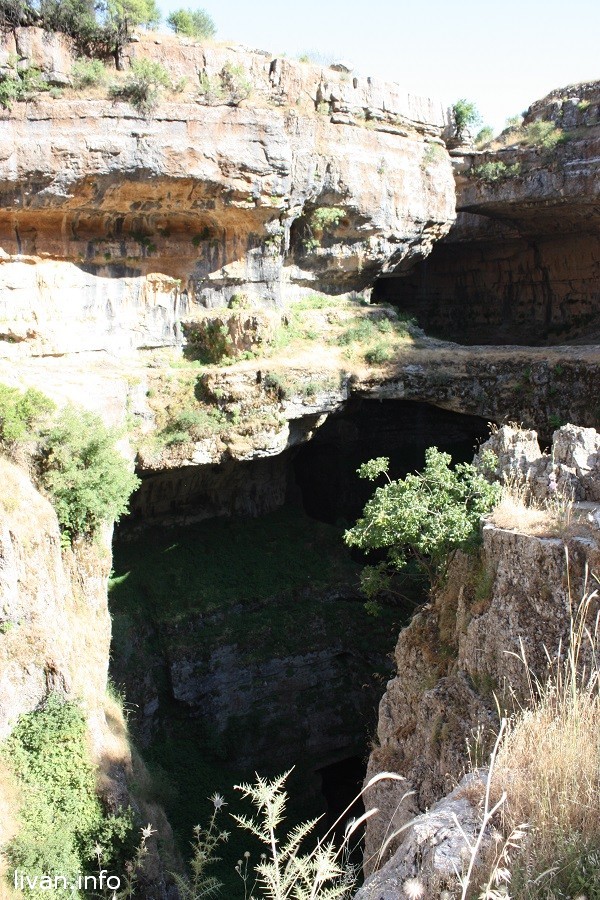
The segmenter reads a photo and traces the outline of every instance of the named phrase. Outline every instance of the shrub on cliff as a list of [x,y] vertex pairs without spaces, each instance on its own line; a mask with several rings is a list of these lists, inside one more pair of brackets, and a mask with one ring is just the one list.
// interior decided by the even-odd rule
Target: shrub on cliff
[[81,89],[89,87],[95,87],[100,85],[106,80],[106,69],[101,60],[80,58],[75,61],[72,67],[71,74],[73,82],[73,86],[77,89]]
[[194,38],[201,39],[209,39],[214,37],[216,33],[216,27],[214,22],[208,13],[202,9],[194,10],[181,8],[174,11],[167,17],[167,23],[170,28],[177,33]]
[[481,122],[481,117],[474,103],[463,98],[456,101],[452,108],[452,118],[455,136],[458,141],[463,140],[466,132],[471,126],[475,126]]
[[129,469],[127,462],[115,446],[118,435],[106,427],[99,418],[91,413],[69,406],[64,409],[43,435],[43,446],[40,459],[41,481],[50,495],[62,530],[70,538],[93,534],[101,524],[118,520],[127,509],[129,496],[140,482]]
[[34,437],[39,426],[55,409],[54,403],[41,392],[32,387],[23,392],[18,389],[0,384],[0,443],[10,445],[27,440]]
[[[385,458],[374,459],[359,468],[358,475],[373,481],[383,474],[389,483],[378,488],[366,505],[361,518],[345,534],[346,544],[365,550],[387,550],[386,562],[365,567],[361,576],[362,589],[369,599],[389,586],[392,575],[405,567],[411,557],[427,576],[433,588],[440,584],[457,549],[466,549],[478,540],[480,517],[490,511],[499,498],[500,486],[487,480],[484,473],[471,464],[462,463],[452,468],[449,455],[432,446],[426,453],[426,463],[421,473],[407,475],[405,479],[393,480],[389,479],[389,460]],[[495,461],[494,456],[488,453],[482,464],[492,472]]]
[[171,83],[169,75],[165,68],[158,62],[145,58],[132,60],[131,67],[131,73],[123,84],[112,85],[110,89],[110,96],[114,99],[120,99],[128,102],[143,115],[147,115],[155,108],[159,101],[161,88],[170,87]]
[[[21,870],[32,879],[47,874],[65,876],[68,885],[75,884],[79,875],[91,874],[93,846],[98,843],[103,849],[102,867],[118,871],[132,849],[132,819],[129,812],[106,817],[96,793],[95,769],[90,758],[86,721],[81,709],[74,703],[65,703],[55,694],[50,694],[43,708],[21,716],[9,738],[0,749],[0,753],[14,777],[21,796],[19,830],[9,846],[7,855],[12,866]],[[60,898],[82,897],[79,891],[60,887],[59,882],[50,895]],[[39,896],[39,890],[26,888],[24,896]]]

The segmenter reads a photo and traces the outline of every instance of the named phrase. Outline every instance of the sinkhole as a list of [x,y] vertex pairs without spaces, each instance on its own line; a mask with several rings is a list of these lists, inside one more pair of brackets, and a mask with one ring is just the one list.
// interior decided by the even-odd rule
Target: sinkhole
[[[272,459],[159,473],[146,478],[132,504],[134,514],[115,531],[113,574],[109,595],[113,626],[111,677],[124,691],[131,709],[130,728],[149,765],[182,852],[187,852],[193,828],[206,813],[206,800],[215,790],[225,795],[229,811],[246,812],[231,786],[260,774],[271,778],[294,766],[289,785],[289,823],[322,814],[328,828],[357,794],[365,772],[369,742],[376,729],[378,704],[392,671],[390,653],[414,606],[386,605],[377,619],[368,614],[358,589],[361,561],[351,555],[343,540],[343,529],[359,515],[374,486],[357,478],[357,466],[375,456],[389,456],[393,478],[421,468],[427,447],[434,445],[451,453],[455,461],[471,459],[476,444],[488,435],[485,421],[408,401],[355,399],[326,421],[311,441]],[[232,870],[246,848],[239,835],[224,852]]]

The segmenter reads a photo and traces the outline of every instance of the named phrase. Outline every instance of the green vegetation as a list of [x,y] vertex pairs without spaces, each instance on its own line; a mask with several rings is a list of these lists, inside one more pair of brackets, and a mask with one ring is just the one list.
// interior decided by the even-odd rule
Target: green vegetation
[[167,21],[168,26],[177,33],[185,35],[189,37],[200,39],[209,39],[214,37],[216,33],[216,27],[214,22],[208,13],[202,9],[193,10],[180,8],[174,11],[168,16]]
[[144,115],[149,115],[159,102],[161,88],[167,88],[171,86],[171,82],[168,72],[159,62],[144,58],[131,60],[131,73],[122,84],[113,84],[110,89],[110,95],[113,99],[124,100],[128,102],[137,110]]
[[39,428],[55,410],[55,404],[41,392],[34,388],[30,388],[23,392],[18,389],[0,384],[0,441],[4,446],[39,438]]
[[465,133],[470,127],[478,125],[481,121],[481,117],[474,103],[463,98],[456,101],[452,108],[452,116],[455,138],[460,141],[464,139]]
[[521,128],[523,121],[523,116],[518,114],[517,115],[511,116],[507,118],[505,123],[505,127],[509,129],[517,129]]
[[93,534],[102,523],[117,521],[126,510],[129,497],[140,481],[129,469],[125,457],[114,447],[119,434],[104,426],[100,418],[88,412],[69,406],[60,412],[52,426],[43,434],[43,444],[40,455],[41,482],[51,497],[62,531],[70,538]]
[[228,63],[223,66],[218,76],[211,77],[205,72],[201,73],[200,78],[199,91],[208,105],[215,105],[224,104],[236,106],[252,94],[252,86],[242,66]]
[[414,325],[414,320],[408,317],[385,317],[357,316],[335,339],[336,343],[347,348],[346,353],[349,357],[359,355],[368,363],[374,365],[381,365],[391,360],[398,351],[403,343],[412,338],[409,326]]
[[128,498],[139,482],[129,470],[125,458],[114,448],[119,434],[105,427],[99,417],[70,405],[57,413],[51,400],[34,388],[24,392],[0,384],[0,441],[6,453],[13,454],[21,447],[28,449],[41,486],[49,495],[55,509],[63,534],[70,539],[93,534],[102,523],[115,521],[126,511]]
[[158,442],[163,441],[166,446],[200,440],[217,432],[227,421],[225,415],[216,409],[183,407],[171,416],[166,424],[157,435]]
[[35,25],[49,32],[58,31],[72,38],[79,52],[85,55],[105,56],[112,53],[120,64],[121,50],[131,34],[132,29],[140,25],[154,27],[160,22],[161,14],[154,0],[69,0],[3,0],[0,4],[0,27],[11,29],[20,26]]
[[227,325],[219,319],[206,318],[196,322],[182,323],[182,329],[187,342],[187,350],[190,357],[199,361],[204,364],[218,364],[233,353],[234,347]]
[[31,67],[21,71],[14,71],[12,75],[4,74],[0,78],[0,106],[9,109],[14,102],[31,100],[36,93],[51,91],[50,86],[38,69]]
[[312,251],[320,246],[324,233],[337,227],[345,215],[344,209],[336,207],[317,207],[309,216],[306,223],[306,235],[303,241],[304,248],[308,252]]
[[79,58],[74,63],[72,67],[71,74],[74,88],[79,90],[90,87],[96,87],[105,83],[107,73],[105,65],[100,59],[93,59]]
[[[119,872],[132,848],[133,823],[130,812],[108,817],[104,812],[95,791],[95,770],[89,755],[85,717],[76,703],[63,703],[56,694],[50,694],[43,708],[21,716],[10,736],[0,748],[0,753],[5,764],[14,775],[21,795],[19,831],[6,850],[10,865],[25,871],[31,878],[48,874],[64,875],[69,885],[81,874],[92,873],[93,847],[97,845],[102,848],[102,866]],[[59,884],[51,896],[61,898],[83,897],[82,892],[63,889]],[[25,888],[25,897],[38,897],[40,892]]]
[[508,179],[512,177],[517,177],[521,171],[521,167],[519,163],[508,165],[502,161],[489,161],[478,166],[472,168],[469,174],[473,177],[490,184]]
[[[386,458],[377,458],[361,466],[358,472],[361,477],[373,480],[384,474],[389,483],[378,488],[366,505],[361,519],[345,533],[346,543],[365,551],[386,549],[386,562],[364,568],[361,578],[364,593],[370,600],[390,585],[392,575],[405,567],[411,557],[427,575],[432,589],[442,582],[456,550],[469,548],[478,541],[480,517],[491,510],[500,497],[500,486],[489,482],[483,473],[471,464],[461,463],[451,469],[451,457],[432,446],[427,450],[425,465],[421,473],[407,475],[405,479],[391,481],[388,474],[389,462]],[[495,460],[490,454],[484,462],[491,471]]]
[[558,144],[565,142],[568,138],[567,134],[550,121],[536,121],[530,123],[525,127],[523,136],[524,142],[531,146],[538,146],[545,150],[550,151],[554,149]]
[[434,143],[429,143],[423,157],[422,165],[425,167],[437,161],[440,161],[446,158],[446,152],[440,144]]
[[487,145],[493,140],[494,136],[494,131],[492,127],[488,126],[484,126],[477,134],[474,142],[476,147],[479,149]]

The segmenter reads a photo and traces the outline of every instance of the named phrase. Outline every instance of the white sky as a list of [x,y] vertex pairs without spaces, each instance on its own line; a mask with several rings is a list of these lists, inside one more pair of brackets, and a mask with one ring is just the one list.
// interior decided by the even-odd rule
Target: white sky
[[164,14],[180,6],[203,7],[218,25],[218,38],[235,40],[249,46],[295,56],[307,50],[316,50],[350,60],[361,74],[381,76],[399,83],[412,93],[436,96],[449,105],[460,97],[475,101],[486,123],[501,130],[507,117],[524,111],[530,103],[555,88],[578,81],[600,79],[600,0],[546,0],[502,0],[492,3],[481,0],[460,0],[454,3],[441,0],[344,0],[301,0],[295,3],[284,0],[203,0],[198,4],[184,0],[157,0]]

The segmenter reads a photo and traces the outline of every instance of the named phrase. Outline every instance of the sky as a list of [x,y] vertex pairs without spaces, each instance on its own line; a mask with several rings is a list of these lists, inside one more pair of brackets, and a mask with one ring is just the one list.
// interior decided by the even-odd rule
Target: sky
[[500,131],[507,117],[520,113],[552,89],[585,80],[600,80],[600,0],[562,0],[502,0],[492,3],[481,0],[394,0],[305,0],[295,3],[284,0],[204,0],[199,4],[185,0],[157,0],[164,16],[181,6],[206,9],[218,28],[217,38],[293,57],[311,49],[352,62],[359,74],[384,77],[405,87],[407,92],[440,98],[448,106],[461,97],[475,102],[485,122]]

